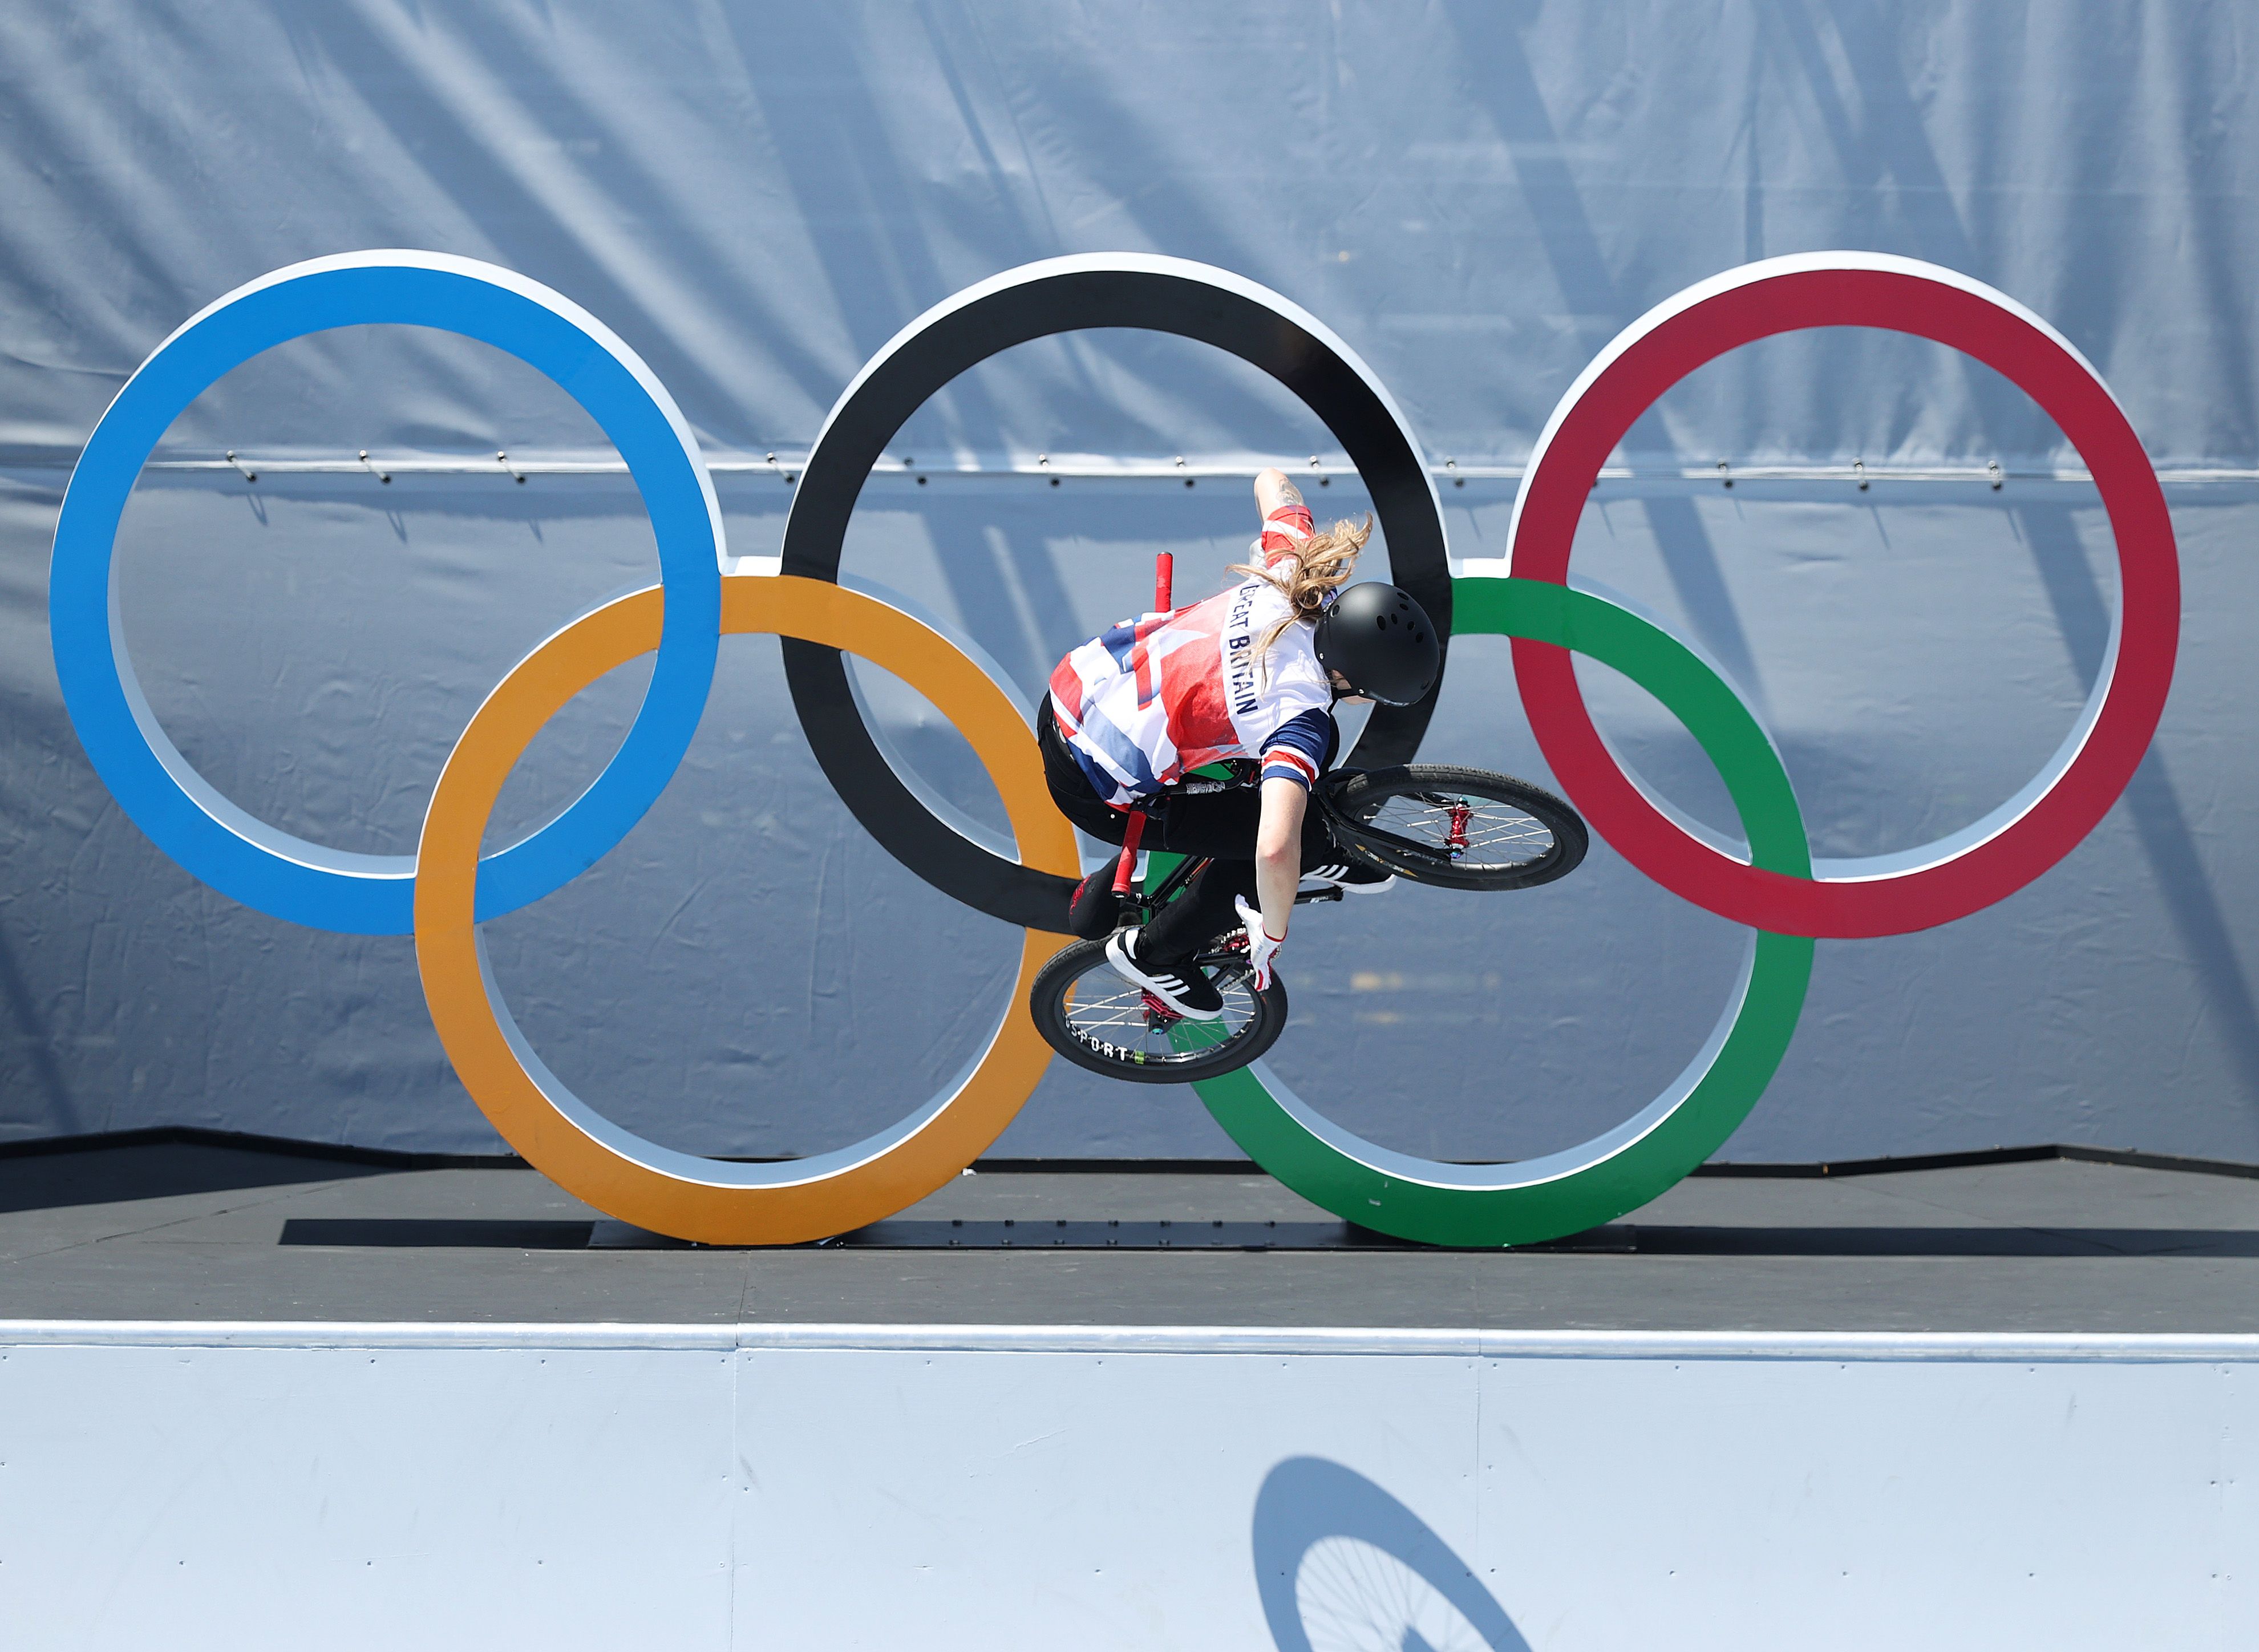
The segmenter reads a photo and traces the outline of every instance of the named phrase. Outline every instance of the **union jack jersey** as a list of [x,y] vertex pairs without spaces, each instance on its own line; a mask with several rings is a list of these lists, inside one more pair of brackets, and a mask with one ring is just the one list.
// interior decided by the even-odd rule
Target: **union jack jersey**
[[[1123,620],[1065,656],[1051,676],[1050,696],[1060,732],[1100,798],[1125,809],[1180,780],[1188,771],[1226,759],[1258,758],[1262,779],[1286,778],[1311,787],[1329,760],[1336,737],[1330,713],[1334,693],[1315,654],[1311,627],[1290,626],[1259,662],[1253,652],[1262,635],[1289,611],[1286,597],[1266,581],[1252,578],[1191,607]],[[1309,538],[1314,527],[1308,509],[1286,506],[1267,518],[1258,551],[1267,559]]]

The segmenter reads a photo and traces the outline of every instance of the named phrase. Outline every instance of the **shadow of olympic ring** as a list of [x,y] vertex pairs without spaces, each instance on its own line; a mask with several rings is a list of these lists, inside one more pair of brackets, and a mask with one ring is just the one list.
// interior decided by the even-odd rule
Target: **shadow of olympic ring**
[[[2141,443],[2094,369],[2046,322],[1981,282],[1920,261],[1861,253],[1799,254],[1733,269],[1667,300],[1626,329],[1570,388],[1543,432],[1515,506],[1507,560],[1449,566],[1439,500],[1417,442],[1375,375],[1315,317],[1251,281],[1185,260],[1123,253],[1059,258],[1001,274],[928,310],[864,367],[824,423],[787,520],[781,575],[731,577],[718,504],[693,434],[662,385],[626,345],[572,302],[510,271],[446,254],[386,251],[319,259],[274,272],[220,299],[176,330],[127,381],[87,442],[59,513],[50,582],[51,642],[67,707],[93,764],[128,816],[192,875],[274,917],[348,933],[415,933],[428,1005],[466,1088],[526,1159],[606,1212],[678,1236],[722,1243],[782,1243],[838,1233],[913,1203],[984,1150],[1023,1105],[1048,1059],[1018,1003],[1077,874],[1072,834],[1047,802],[1023,701],[998,669],[918,619],[900,599],[838,584],[843,535],[871,465],[916,407],[963,370],[1013,345],[1079,327],[1137,326],[1211,343],[1270,373],[1328,424],[1371,491],[1397,581],[1415,592],[1446,636],[1507,635],[1525,709],[1557,779],[1598,832],[1672,893],[1752,927],[1749,953],[1717,1028],[1678,1081],[1620,1126],[1580,1147],[1519,1165],[1453,1166],[1389,1152],[1327,1122],[1258,1065],[1196,1088],[1221,1123],[1259,1164],[1329,1211],[1400,1237],[1457,1245],[1525,1243],[1597,1225],[1652,1199],[1720,1146],[1769,1084],[1799,1016],[1815,936],[1882,936],[1950,922],[2022,887],[2083,839],[2122,791],[2153,735],[2171,679],[2180,595],[2170,519]],[[1823,324],[1883,326],[1949,344],[2004,373],[2053,417],[2091,467],[2117,539],[2122,603],[2092,695],[2054,759],[2007,803],[1961,833],[1888,858],[1814,865],[1779,757],[1728,678],[1619,599],[1568,586],[1574,530],[1600,465],[1638,415],[1694,367],[1754,338]],[[430,325],[481,339],[534,365],[575,396],[620,451],[651,514],[663,583],[574,619],[516,666],[480,709],[441,774],[417,858],[351,855],[281,832],[219,796],[165,737],[135,681],[114,605],[114,534],[139,471],[172,418],[229,369],[272,345],[322,328],[374,323]],[[787,1165],[738,1166],[663,1150],[615,1127],[556,1081],[517,1032],[485,971],[475,926],[557,889],[619,843],[668,784],[703,712],[723,631],[779,632],[795,708],[820,764],[858,821],[909,869],[967,905],[1027,928],[1021,981],[988,1046],[958,1083],[865,1143]],[[493,792],[542,721],[613,659],[657,653],[642,705],[614,758],[569,808],[524,840],[481,858],[475,850]],[[857,703],[841,652],[863,653],[924,691],[981,754],[1013,819],[1014,858],[960,835],[890,761]],[[1607,752],[1577,691],[1572,652],[1611,663],[1664,701],[1719,766],[1749,839],[1747,852],[1677,815]],[[1366,765],[1413,758],[1434,707],[1435,691],[1413,708],[1378,708],[1350,758]]]

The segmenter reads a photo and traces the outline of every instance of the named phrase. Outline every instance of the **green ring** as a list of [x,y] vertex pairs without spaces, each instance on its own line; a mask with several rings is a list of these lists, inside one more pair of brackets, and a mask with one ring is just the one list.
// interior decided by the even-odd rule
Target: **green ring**
[[[1717,1028],[1678,1079],[1626,1122],[1584,1144],[1536,1159],[1507,1164],[1463,1165],[1425,1160],[1377,1146],[1323,1119],[1259,1064],[1194,1086],[1217,1122],[1258,1165],[1303,1197],[1356,1224],[1401,1238],[1438,1245],[1494,1247],[1537,1243],[1593,1228],[1652,1200],[1706,1160],[1738,1127],[1769,1084],[1793,1035],[1809,979],[1814,944],[1812,939],[1754,931],[1738,983]],[[1808,878],[1809,844],[1789,780],[1763,729],[1724,679],[1690,650],[1647,621],[1602,598],[1549,582],[1478,576],[1454,580],[1454,635],[1499,634],[1571,648],[1621,672],[1661,701],[1692,735],[1717,768],[1741,817],[1756,865]]]

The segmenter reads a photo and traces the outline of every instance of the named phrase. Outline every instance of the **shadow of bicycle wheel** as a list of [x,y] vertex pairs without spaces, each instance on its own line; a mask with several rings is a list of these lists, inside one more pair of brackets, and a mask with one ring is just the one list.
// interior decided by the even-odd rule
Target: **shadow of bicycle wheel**
[[1256,1500],[1251,1533],[1252,1557],[1265,1620],[1279,1652],[1348,1652],[1349,1648],[1414,1652],[1530,1652],[1526,1639],[1457,1553],[1416,1514],[1377,1484],[1335,1461],[1299,1456],[1283,1460],[1267,1474]]

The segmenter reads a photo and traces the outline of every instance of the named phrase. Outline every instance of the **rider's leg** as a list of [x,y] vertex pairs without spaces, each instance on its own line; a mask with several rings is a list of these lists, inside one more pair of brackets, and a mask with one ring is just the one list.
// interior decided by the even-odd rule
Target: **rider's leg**
[[[1058,810],[1080,830],[1103,842],[1123,843],[1130,815],[1103,801],[1060,736],[1046,695],[1037,712],[1037,733],[1048,789]],[[1111,933],[1120,919],[1120,902],[1111,888],[1118,868],[1115,860],[1107,860],[1084,877],[1070,899],[1065,922],[1067,931],[1085,939],[1101,939]]]
[[[1218,936],[1237,927],[1236,898],[1256,896],[1256,867],[1251,854],[1260,813],[1259,794],[1253,787],[1237,787],[1212,793],[1179,794],[1165,799],[1155,816],[1158,842],[1148,836],[1147,844],[1170,852],[1210,858],[1210,863],[1146,929],[1146,943],[1156,956],[1183,959]],[[1341,857],[1316,808],[1304,813],[1301,864],[1306,871],[1339,861]]]
[[1073,825],[1090,836],[1119,844],[1124,838],[1128,816],[1125,811],[1113,808],[1096,794],[1058,731],[1047,694],[1037,709],[1037,742],[1044,763],[1047,785],[1056,806]]
[[[1173,966],[1180,966],[1202,945],[1236,925],[1236,896],[1255,896],[1253,850],[1260,815],[1260,791],[1250,786],[1207,792],[1171,794],[1154,801],[1144,847],[1213,861],[1145,929],[1144,951]],[[1037,737],[1054,802],[1073,825],[1103,842],[1122,843],[1129,815],[1100,799],[1060,736],[1046,696],[1037,712]],[[1313,806],[1304,813],[1302,866],[1306,873],[1340,866],[1344,859],[1326,830],[1322,811]]]
[[1246,898],[1252,905],[1256,894],[1256,864],[1251,860],[1211,859],[1180,894],[1145,927],[1145,945],[1156,958],[1187,959],[1209,941],[1239,926],[1236,899]]

